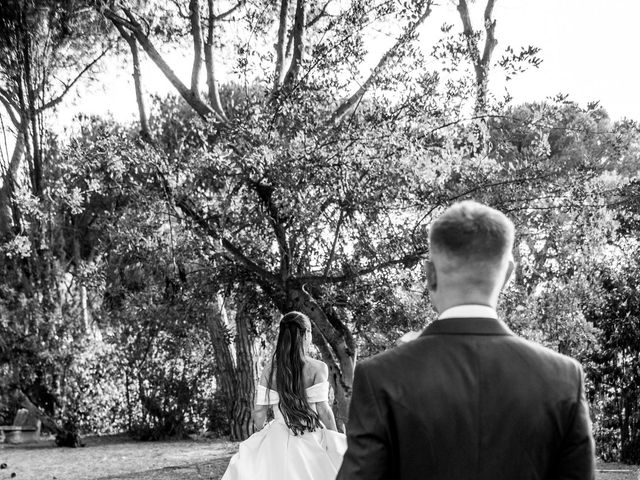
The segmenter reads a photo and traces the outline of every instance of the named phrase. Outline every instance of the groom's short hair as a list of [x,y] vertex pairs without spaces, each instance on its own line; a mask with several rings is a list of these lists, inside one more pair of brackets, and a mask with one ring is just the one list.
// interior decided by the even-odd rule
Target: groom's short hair
[[510,253],[513,247],[515,229],[513,223],[502,212],[477,202],[469,200],[456,203],[451,206],[432,224],[429,235],[430,247],[433,254],[444,254],[451,259],[468,263],[497,263]]

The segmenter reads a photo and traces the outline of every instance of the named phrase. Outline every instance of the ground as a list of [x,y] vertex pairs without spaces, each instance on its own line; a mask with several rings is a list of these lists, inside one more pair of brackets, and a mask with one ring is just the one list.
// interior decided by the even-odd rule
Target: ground
[[231,456],[238,447],[234,443],[218,440],[167,441],[155,442],[136,442],[122,436],[114,437],[90,437],[83,440],[87,446],[80,448],[59,448],[54,446],[53,441],[42,441],[35,445],[24,446],[0,444],[0,465],[6,463],[7,467],[0,470],[0,480],[11,479],[11,474],[16,473],[15,480],[95,480],[99,479],[140,480],[175,480],[217,479],[221,477]]
[[[0,469],[0,480],[82,480],[220,480],[230,457],[237,450],[237,444],[228,441],[201,439],[185,441],[135,442],[123,436],[85,438],[85,448],[56,448],[51,441],[43,441],[36,445],[21,446],[0,444],[0,468],[6,463],[6,468]],[[640,480],[639,466],[598,463],[597,480]]]

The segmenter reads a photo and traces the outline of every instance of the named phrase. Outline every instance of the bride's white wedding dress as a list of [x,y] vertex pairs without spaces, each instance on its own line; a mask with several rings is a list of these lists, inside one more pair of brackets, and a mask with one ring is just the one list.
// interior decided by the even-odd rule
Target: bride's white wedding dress
[[[287,426],[278,406],[279,400],[277,392],[258,385],[257,405],[274,405],[274,420],[240,444],[239,450],[232,458],[222,480],[333,480],[336,476],[346,449],[346,438],[343,434],[321,427],[312,432],[306,432],[300,435],[294,435]],[[315,411],[315,402],[328,401],[329,382],[322,382],[306,388],[307,401]]]

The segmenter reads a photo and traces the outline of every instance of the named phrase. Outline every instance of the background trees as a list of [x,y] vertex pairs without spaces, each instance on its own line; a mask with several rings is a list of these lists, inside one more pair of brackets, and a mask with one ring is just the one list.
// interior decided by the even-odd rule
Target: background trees
[[[3,281],[3,343],[2,348],[3,396],[35,411],[34,400],[49,415],[63,415],[64,407],[61,400],[79,385],[68,385],[66,373],[74,369],[70,361],[83,348],[77,343],[79,333],[87,330],[87,291],[84,285],[73,280],[80,267],[79,238],[66,228],[68,217],[56,209],[50,180],[56,177],[56,153],[48,124],[48,117],[82,78],[88,74],[109,49],[101,19],[87,5],[76,2],[19,2],[7,1],[2,3],[2,15],[0,20],[0,103],[3,108],[2,125],[4,145],[0,159],[0,238],[3,243],[3,255],[0,265]],[[45,416],[43,423],[55,431],[60,431],[59,426]],[[80,59],[75,57],[78,51],[84,52]]]
[[[636,385],[623,379],[633,364],[632,336],[624,329],[625,344],[616,339],[620,317],[633,318],[618,303],[631,292],[636,265],[628,259],[636,233],[638,125],[632,121],[612,122],[596,103],[583,108],[563,99],[514,107],[488,95],[489,74],[511,74],[540,61],[533,46],[519,51],[497,47],[493,1],[482,4],[479,24],[466,2],[459,1],[460,27],[445,25],[441,42],[419,48],[420,29],[431,28],[432,2],[206,1],[185,2],[94,2],[82,6],[71,28],[75,41],[122,39],[118,67],[133,70],[131,101],[137,100],[139,124],[132,126],[84,116],[71,139],[56,139],[48,128],[56,117],[39,117],[42,181],[12,188],[11,178],[31,178],[12,169],[9,155],[4,159],[2,268],[4,274],[0,296],[3,336],[0,347],[6,392],[17,391],[54,420],[69,419],[88,431],[131,430],[146,438],[183,433],[208,426],[237,440],[248,436],[255,378],[269,349],[279,313],[296,308],[311,316],[316,353],[328,364],[338,425],[346,420],[355,361],[392,345],[405,331],[421,329],[430,316],[419,261],[427,255],[426,230],[433,217],[456,199],[477,198],[510,213],[518,225],[518,273],[501,306],[515,331],[584,360],[593,375],[592,394],[602,452],[630,460],[637,437]],[[21,134],[33,144],[32,108],[21,113],[13,106],[24,82],[25,59],[17,57],[3,68],[2,100],[19,146]],[[148,97],[141,65],[148,58],[175,89],[175,97]],[[394,39],[364,68],[370,29],[382,30]],[[40,80],[35,112],[57,97],[54,85]],[[167,51],[184,47],[190,54],[189,71],[181,71]],[[76,50],[74,60],[88,66],[98,57]],[[15,4],[16,18],[25,19],[24,4]],[[10,16],[3,25],[22,31]],[[62,15],[64,4],[46,11]],[[29,43],[40,38],[29,30]]]

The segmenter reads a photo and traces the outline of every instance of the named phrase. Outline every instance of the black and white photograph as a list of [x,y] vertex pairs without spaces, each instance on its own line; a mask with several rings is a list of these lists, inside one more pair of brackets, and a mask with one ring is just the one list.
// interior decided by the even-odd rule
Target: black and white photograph
[[638,61],[640,1],[621,0],[0,0],[0,480],[640,480],[640,65]]

